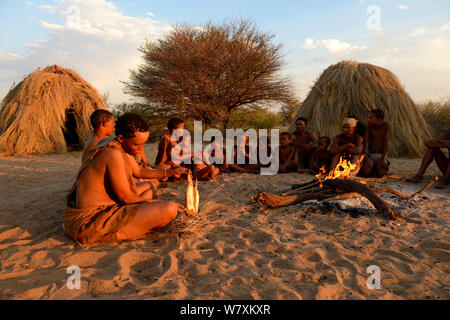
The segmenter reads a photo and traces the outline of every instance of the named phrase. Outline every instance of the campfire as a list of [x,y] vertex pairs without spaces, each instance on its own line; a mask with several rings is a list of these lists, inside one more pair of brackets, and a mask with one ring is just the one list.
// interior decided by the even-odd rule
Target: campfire
[[[313,180],[303,184],[293,184],[290,189],[284,191],[280,194],[272,194],[265,192],[260,192],[250,197],[261,205],[265,207],[273,208],[297,204],[310,200],[326,201],[339,200],[351,198],[365,197],[381,215],[388,219],[394,220],[398,220],[400,216],[399,212],[393,210],[391,206],[382,198],[377,194],[384,193],[389,193],[405,200],[415,197],[425,191],[439,179],[434,177],[429,184],[411,195],[406,195],[391,187],[385,186],[387,180],[405,180],[406,178],[393,174],[389,174],[381,178],[362,178],[357,176],[362,164],[364,155],[356,165],[347,160],[341,158],[336,168],[327,174],[325,168],[321,168],[320,172]],[[378,186],[382,183],[384,186]]]
[[359,163],[353,164],[352,162],[341,157],[336,167],[327,174],[325,167],[320,168],[318,176],[316,174],[316,178],[321,184],[324,180],[333,179],[348,179],[357,175],[362,165],[365,155],[363,155],[358,162]]

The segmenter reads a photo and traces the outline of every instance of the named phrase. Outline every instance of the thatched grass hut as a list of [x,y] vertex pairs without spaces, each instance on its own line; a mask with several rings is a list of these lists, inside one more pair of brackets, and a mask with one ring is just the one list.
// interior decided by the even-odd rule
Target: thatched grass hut
[[95,89],[74,71],[54,65],[42,70],[39,68],[29,75],[22,81],[11,89],[1,102],[0,117],[0,151],[11,155],[18,154],[47,153],[62,153],[72,148],[82,146],[90,135],[91,129],[89,118],[92,112],[97,109],[106,109],[104,101]]
[[[388,70],[371,64],[348,61],[343,61],[327,68],[315,83],[306,99],[298,110],[297,117],[304,117],[308,119],[308,130],[318,135],[325,135],[331,138],[340,133],[342,120],[351,114],[366,125],[369,110],[376,109],[382,109],[385,113],[385,121],[391,122],[392,128],[391,138],[388,152],[389,156],[420,156],[424,150],[423,142],[431,137],[430,129],[420,112],[395,75]],[[288,128],[291,132],[295,130],[295,122]]]

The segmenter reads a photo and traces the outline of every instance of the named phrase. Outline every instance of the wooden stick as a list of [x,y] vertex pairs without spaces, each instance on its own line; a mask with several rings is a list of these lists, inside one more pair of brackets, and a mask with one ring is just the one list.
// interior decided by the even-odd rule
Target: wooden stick
[[352,193],[359,193],[368,199],[377,210],[379,212],[384,216],[388,218],[393,220],[397,220],[398,216],[392,209],[388,203],[387,203],[380,197],[372,191],[365,185],[356,181],[344,179],[331,179],[323,181],[323,185],[336,189],[341,189],[347,192]]
[[260,192],[250,198],[262,205],[266,207],[274,208],[286,206],[303,202],[309,200],[322,200],[338,195],[335,193],[331,194],[327,192],[311,192],[301,195],[284,196],[280,196],[264,192]]
[[381,183],[385,184],[386,183],[388,179],[395,180],[402,180],[406,181],[407,179],[408,178],[404,177],[393,175],[387,175],[381,178],[367,178],[359,177],[353,176],[355,177],[350,177],[349,180],[353,180],[361,182],[366,182]]
[[324,199],[324,201],[342,200],[343,199],[355,198],[364,197],[361,194],[352,192],[353,193],[344,193],[334,196],[330,198]]
[[325,192],[332,191],[332,189],[328,188],[321,187],[315,186],[316,187],[311,187],[307,189],[293,190],[289,191],[291,192],[286,192],[282,194],[283,196],[290,195],[296,195],[298,196],[303,195],[308,193]]
[[291,188],[285,191],[292,190],[302,189],[314,186],[319,184],[318,180],[316,179],[315,179],[308,182],[301,184],[295,184],[291,185]]
[[410,198],[410,196],[405,195],[398,191],[392,188],[371,188],[372,191],[377,194],[382,193],[390,193],[395,195],[399,197],[400,198],[405,200]]
[[429,188],[435,183],[438,181],[438,177],[436,175],[427,185],[416,192],[409,197],[412,198],[419,195],[420,194],[424,192]]

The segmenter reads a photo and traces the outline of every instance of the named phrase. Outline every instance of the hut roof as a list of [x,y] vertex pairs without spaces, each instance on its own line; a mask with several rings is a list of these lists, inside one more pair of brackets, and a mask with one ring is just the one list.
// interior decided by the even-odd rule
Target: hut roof
[[84,144],[91,132],[89,118],[92,112],[97,109],[106,109],[105,103],[95,88],[88,83],[74,71],[54,65],[42,69],[38,68],[10,90],[1,102],[0,117],[0,151],[11,155],[20,154],[66,152],[68,144],[68,136],[76,137],[80,144]]
[[[327,68],[315,83],[307,97],[299,109],[296,118],[301,117],[308,119],[308,130],[318,135],[333,137],[341,132],[341,124],[343,119],[351,115],[365,124],[370,110],[381,109],[385,112],[385,121],[391,122],[392,130],[388,153],[391,156],[417,156],[422,154],[424,150],[424,142],[431,137],[430,128],[416,106],[395,75],[388,70],[371,64],[348,61],[343,61]],[[288,128],[291,132],[295,130],[295,122]]]

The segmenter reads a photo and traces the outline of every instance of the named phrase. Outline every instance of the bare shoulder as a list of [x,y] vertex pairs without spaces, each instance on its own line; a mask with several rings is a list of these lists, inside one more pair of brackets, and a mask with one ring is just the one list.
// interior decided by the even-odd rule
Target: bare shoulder
[[385,122],[382,124],[383,128],[385,128],[387,130],[391,129],[391,124],[389,122]]
[[120,151],[117,150],[112,148],[107,148],[101,152],[101,160],[106,164],[112,164],[123,161],[123,157]]

